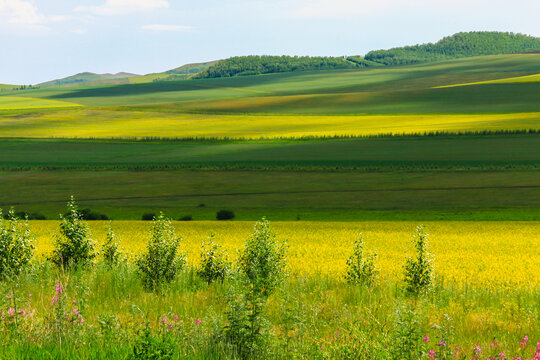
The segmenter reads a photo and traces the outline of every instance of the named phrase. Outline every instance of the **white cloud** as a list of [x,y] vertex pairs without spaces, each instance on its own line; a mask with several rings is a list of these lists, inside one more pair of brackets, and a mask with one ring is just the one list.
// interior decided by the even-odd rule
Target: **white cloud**
[[170,6],[168,0],[106,0],[105,4],[98,6],[80,6],[74,9],[77,12],[89,12],[98,15],[120,15],[132,13],[149,11],[154,9],[163,8],[167,8]]
[[142,30],[159,31],[177,31],[186,32],[190,32],[194,29],[190,26],[176,25],[153,24],[152,24],[150,25],[145,25],[141,27]]
[[39,13],[37,8],[29,2],[20,0],[0,0],[0,23],[16,24],[23,25],[39,25],[45,22],[45,16]]

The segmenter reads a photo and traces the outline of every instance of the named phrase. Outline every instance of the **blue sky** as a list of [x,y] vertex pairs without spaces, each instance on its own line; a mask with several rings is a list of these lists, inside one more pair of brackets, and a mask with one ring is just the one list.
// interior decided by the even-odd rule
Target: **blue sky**
[[83,0],[0,0],[0,40],[2,47],[0,83],[21,84],[33,84],[86,71],[102,73],[126,71],[141,74],[164,71],[187,63],[206,61],[240,55],[260,54],[317,55],[361,55],[373,49],[436,41],[442,37],[461,31],[484,30],[510,31],[540,36],[540,0],[271,0]]

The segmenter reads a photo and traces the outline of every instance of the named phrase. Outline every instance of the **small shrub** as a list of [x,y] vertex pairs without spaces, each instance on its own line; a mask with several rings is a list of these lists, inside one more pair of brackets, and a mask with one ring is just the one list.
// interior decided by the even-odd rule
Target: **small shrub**
[[425,351],[420,330],[420,323],[418,314],[411,308],[405,307],[407,308],[398,308],[396,315],[396,321],[395,323],[391,341],[392,346],[391,351],[393,359],[414,360],[421,359]]
[[246,242],[245,248],[239,255],[239,267],[249,285],[256,293],[268,296],[280,283],[286,275],[287,260],[286,257],[287,247],[285,241],[278,241],[270,226],[269,222],[264,218],[255,224],[254,232]]
[[53,253],[52,260],[55,264],[66,268],[82,266],[86,265],[95,258],[94,244],[90,237],[88,225],[83,221],[72,196],[68,204],[68,216],[61,216],[60,233],[56,238],[55,248]]
[[190,215],[187,215],[178,219],[180,221],[192,221],[193,219],[194,218]]
[[404,269],[404,280],[406,285],[406,289],[409,294],[416,296],[429,290],[432,286],[434,277],[433,270],[434,266],[433,261],[433,256],[428,251],[428,235],[424,230],[424,226],[418,226],[413,240],[415,245],[416,253],[416,258],[409,257],[403,267]]
[[356,283],[370,286],[377,280],[379,272],[376,267],[376,260],[377,256],[376,252],[371,253],[364,251],[364,240],[362,234],[353,242],[353,253],[347,260],[347,271],[345,277],[349,283]]
[[174,345],[170,338],[164,334],[154,334],[148,322],[145,327],[137,331],[132,353],[129,359],[144,360],[151,360],[172,359],[174,354]]
[[163,213],[161,213],[154,221],[151,233],[151,237],[147,245],[147,250],[137,261],[137,265],[142,275],[142,279],[145,286],[148,290],[157,290],[162,283],[173,281],[177,273],[184,263],[184,258],[178,255],[178,248],[181,238],[176,236],[175,230],[170,220],[165,217]]
[[230,220],[236,217],[233,211],[229,210],[221,210],[217,212],[216,217],[217,220]]
[[[96,212],[88,208],[84,208],[86,209],[82,209],[78,210],[79,218],[82,220],[88,221],[103,220],[109,220],[109,218],[107,215]],[[62,215],[66,218],[68,218],[72,215],[70,211],[69,211]]]
[[152,221],[156,218],[156,214],[154,213],[146,213],[142,215],[142,220],[145,221]]
[[117,237],[112,228],[113,227],[109,227],[107,235],[106,240],[102,248],[102,254],[104,263],[110,266],[114,265],[118,263],[120,259],[121,253],[119,249],[119,243],[116,241]]
[[201,277],[209,284],[217,280],[223,281],[230,270],[231,266],[228,255],[224,249],[218,244],[212,241],[214,236],[213,233],[205,243],[204,241],[201,254],[201,267],[198,272]]
[[40,213],[35,212],[33,213],[28,214],[28,220],[46,220],[46,216]]
[[2,216],[2,212],[0,209],[0,280],[10,276],[15,276],[19,274],[23,267],[27,265],[32,257],[34,249],[33,240],[30,234],[29,225],[26,220],[22,221],[16,218],[13,211],[8,212],[8,220],[4,220]]

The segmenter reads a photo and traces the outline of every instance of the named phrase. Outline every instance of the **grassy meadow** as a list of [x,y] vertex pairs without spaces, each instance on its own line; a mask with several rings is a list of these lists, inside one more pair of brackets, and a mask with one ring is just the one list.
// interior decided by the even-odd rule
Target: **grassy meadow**
[[[0,280],[0,359],[363,359],[367,360],[540,359],[540,279],[537,269],[540,262],[540,53],[480,57],[380,69],[299,72],[214,79],[153,82],[160,74],[106,84],[89,84],[0,92],[0,208],[42,214],[49,220],[33,221],[12,231],[12,222],[0,220],[0,239],[28,240],[34,246],[0,247],[0,254],[11,251],[32,253],[19,273]],[[96,257],[76,268],[53,255],[60,238],[58,218],[72,194],[80,206],[105,214],[114,221],[73,222],[65,217],[65,232]],[[288,239],[285,257],[259,263],[268,278],[288,270],[280,282],[261,287],[245,268],[248,245],[260,241],[253,254],[272,254],[262,248],[277,244],[260,223],[253,230],[253,222],[267,216],[278,239]],[[412,237],[419,224],[425,224],[429,240],[426,263],[434,265],[434,281],[421,293],[411,293],[404,279],[404,266],[418,248],[419,237]],[[360,257],[365,272],[376,269],[367,282],[346,280],[347,262],[360,231],[366,239]],[[205,278],[204,254],[226,268],[220,281],[210,282]],[[157,288],[150,288],[145,277],[151,267],[173,275]],[[187,259],[174,264],[164,253],[176,242],[173,228],[182,238],[178,249]],[[140,221],[142,214],[163,212],[174,220],[184,218],[196,221],[152,222]],[[142,265],[151,238],[162,253],[150,266]],[[216,212],[226,209],[234,212],[234,221],[216,221]],[[117,243],[122,254],[112,263],[105,260]],[[202,241],[219,243],[231,262],[218,247],[202,250]],[[12,256],[0,255],[0,274]],[[109,224],[115,231],[105,247]]]

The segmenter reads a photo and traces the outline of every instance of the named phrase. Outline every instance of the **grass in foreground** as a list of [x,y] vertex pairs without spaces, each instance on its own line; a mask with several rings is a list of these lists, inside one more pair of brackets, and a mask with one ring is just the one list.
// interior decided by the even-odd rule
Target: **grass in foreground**
[[[77,359],[241,359],[410,359],[468,359],[479,356],[501,360],[512,356],[527,359],[540,356],[535,343],[540,336],[538,324],[538,283],[523,287],[484,282],[474,284],[464,275],[456,282],[446,281],[445,269],[437,265],[435,273],[440,279],[427,294],[416,298],[406,294],[399,270],[393,280],[384,277],[375,281],[374,286],[346,283],[338,269],[329,274],[294,271],[257,309],[243,309],[242,292],[244,280],[239,266],[223,281],[208,285],[195,269],[199,264],[195,255],[195,261],[183,269],[176,279],[156,293],[145,289],[133,263],[126,259],[111,267],[97,258],[97,264],[85,270],[63,271],[46,262],[35,262],[14,281],[0,281],[1,303],[0,333],[5,341],[1,354],[3,358],[63,357]],[[482,270],[481,260],[502,261],[505,265],[514,265],[517,261],[503,257],[511,252],[504,248],[512,240],[495,231],[489,239],[484,235],[471,241],[461,236],[459,241],[445,242],[444,251],[433,246],[436,264],[443,261],[449,249],[471,254],[472,258],[465,265],[475,273]],[[357,234],[351,234],[347,238],[347,251],[342,254],[329,247],[328,255],[344,264],[352,249],[352,241]],[[373,234],[368,232],[365,236],[367,249],[374,250],[386,246],[386,241],[369,242]],[[534,263],[538,261],[535,249],[539,240],[533,236],[532,252],[518,245]],[[383,251],[377,265],[382,274],[389,272]],[[299,238],[313,233],[313,226],[293,230]],[[316,265],[319,260],[305,253],[306,262]],[[524,273],[507,271],[505,275],[519,279]],[[291,267],[297,247],[291,242]],[[256,324],[256,333],[242,333]],[[434,240],[442,234],[436,230],[430,237]],[[278,225],[275,229],[281,239],[284,235]],[[381,229],[387,238],[393,234],[386,229]],[[150,239],[147,235],[136,235],[136,239]],[[255,314],[256,318],[243,318],[243,314]],[[301,246],[317,247],[316,241]],[[488,248],[496,257],[485,256]],[[498,267],[491,270],[493,274],[501,274]],[[237,348],[239,338],[247,341]],[[531,268],[521,261],[522,270]],[[219,235],[212,240],[222,242]],[[409,236],[405,241],[412,246]]]

